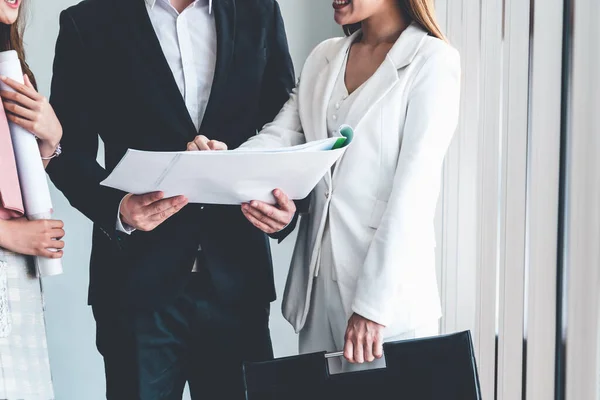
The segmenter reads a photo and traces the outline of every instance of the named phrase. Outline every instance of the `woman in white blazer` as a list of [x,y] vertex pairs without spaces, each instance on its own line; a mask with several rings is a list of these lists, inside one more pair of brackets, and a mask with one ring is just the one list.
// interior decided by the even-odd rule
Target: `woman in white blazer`
[[[383,366],[382,342],[437,334],[441,310],[435,271],[434,217],[439,192],[443,160],[457,124],[459,110],[460,72],[459,55],[444,39],[436,23],[431,0],[334,0],[335,20],[344,27],[349,36],[327,40],[319,45],[307,59],[298,84],[277,118],[242,147],[284,147],[338,135],[339,127],[346,124],[354,128],[354,140],[343,156],[311,193],[309,210],[302,218],[283,300],[283,314],[299,334],[301,353],[344,349],[345,360],[331,366],[334,371]],[[256,201],[242,206],[242,211],[255,226],[270,234],[294,229],[296,206],[281,191],[276,190],[277,207]],[[189,150],[225,148],[220,144],[200,136],[188,145]]]

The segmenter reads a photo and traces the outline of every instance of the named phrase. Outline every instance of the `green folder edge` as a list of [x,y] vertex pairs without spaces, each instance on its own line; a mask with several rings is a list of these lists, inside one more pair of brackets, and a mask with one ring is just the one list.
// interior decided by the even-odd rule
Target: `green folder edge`
[[350,144],[352,141],[354,135],[354,131],[353,130],[350,126],[344,125],[339,128],[339,132],[342,136],[341,138],[337,139],[332,148],[332,150],[334,150],[342,148]]

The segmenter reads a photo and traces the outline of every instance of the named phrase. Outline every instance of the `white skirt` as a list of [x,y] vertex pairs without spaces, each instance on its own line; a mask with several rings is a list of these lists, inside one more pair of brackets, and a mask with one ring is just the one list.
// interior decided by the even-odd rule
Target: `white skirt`
[[54,396],[48,355],[41,283],[36,276],[33,258],[16,254],[0,249],[0,400],[53,400]]

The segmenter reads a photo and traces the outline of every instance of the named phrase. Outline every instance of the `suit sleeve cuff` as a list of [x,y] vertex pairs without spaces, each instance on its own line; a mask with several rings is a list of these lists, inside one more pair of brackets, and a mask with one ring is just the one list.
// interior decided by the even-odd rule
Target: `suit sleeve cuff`
[[292,219],[284,228],[277,232],[268,235],[273,239],[276,239],[280,243],[288,236],[292,233],[295,228],[296,227],[299,214],[297,211]]
[[120,212],[122,201],[123,203],[124,197],[119,204],[119,206],[117,211],[116,226],[116,230],[120,232],[124,233],[128,235],[131,235],[136,229],[121,221]]

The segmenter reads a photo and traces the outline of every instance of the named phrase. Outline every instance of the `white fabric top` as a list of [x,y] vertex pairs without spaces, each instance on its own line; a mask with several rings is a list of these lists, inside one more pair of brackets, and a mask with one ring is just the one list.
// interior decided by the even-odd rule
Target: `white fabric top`
[[[329,137],[333,137],[341,125],[345,124],[350,109],[364,87],[364,83],[349,95],[345,81],[347,65],[350,50],[347,51],[346,56],[339,73],[327,108],[327,126]],[[335,272],[333,252],[329,247],[332,243],[330,233],[329,224],[327,223],[324,232],[321,250],[315,271],[315,278],[319,275],[321,266],[332,269],[329,275],[335,280],[337,280]],[[331,256],[321,258],[321,254],[327,254]],[[332,167],[332,174],[335,167],[335,163]]]
[[[212,0],[196,0],[180,13],[173,7],[169,0],[145,0],[147,11],[160,45],[195,127],[199,131],[206,109],[210,95],[216,67],[217,43],[216,23],[212,11]],[[117,215],[116,229],[130,235],[135,229],[123,224],[118,210]]]
[[364,83],[353,92],[349,94],[346,86],[345,79],[347,64],[349,55],[349,51],[348,51],[337,78],[329,103],[327,111],[327,126],[330,138],[338,130],[341,125],[345,123],[349,112],[355,100],[359,95],[364,85]]
[[145,0],[148,13],[164,54],[195,126],[198,131],[208,103],[215,72],[217,45],[217,39],[215,19],[211,12],[209,0],[197,0],[191,3],[183,12],[179,13],[171,4],[169,0]]

